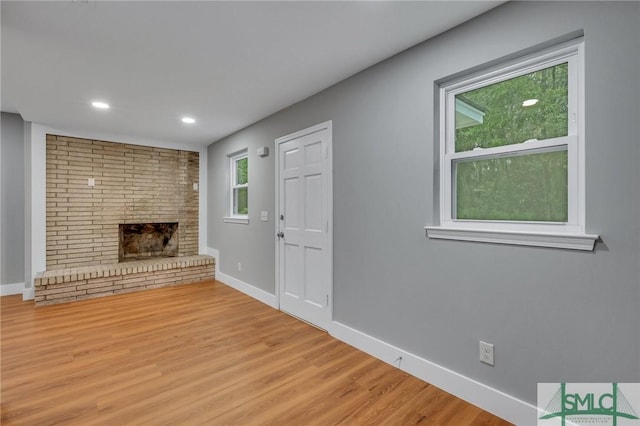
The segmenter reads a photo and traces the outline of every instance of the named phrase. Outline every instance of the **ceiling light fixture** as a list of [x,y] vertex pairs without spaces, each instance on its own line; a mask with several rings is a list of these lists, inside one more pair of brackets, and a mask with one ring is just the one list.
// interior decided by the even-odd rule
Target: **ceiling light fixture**
[[539,100],[537,99],[529,99],[522,102],[522,106],[525,107],[532,106],[538,103]]
[[182,117],[181,121],[184,123],[188,124],[192,124],[195,123],[195,119],[190,117],[185,117],[187,116],[183,117]]
[[94,101],[93,103],[92,101],[92,106],[99,109],[108,109],[111,107],[107,103],[99,101]]

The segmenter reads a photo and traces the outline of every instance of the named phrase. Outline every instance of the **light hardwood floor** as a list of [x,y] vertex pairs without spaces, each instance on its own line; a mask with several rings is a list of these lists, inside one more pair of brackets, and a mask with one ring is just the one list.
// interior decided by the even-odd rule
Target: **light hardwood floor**
[[218,282],[207,282],[59,305],[35,308],[32,302],[23,302],[19,296],[1,297],[1,412],[3,425],[77,424],[82,425],[179,424],[296,425],[373,424],[396,425],[422,424],[435,425],[507,425],[504,421],[335,339],[323,332],[261,303]]

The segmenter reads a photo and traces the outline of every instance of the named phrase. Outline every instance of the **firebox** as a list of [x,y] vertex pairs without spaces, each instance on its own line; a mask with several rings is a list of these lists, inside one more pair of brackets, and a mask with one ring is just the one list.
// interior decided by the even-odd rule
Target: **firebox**
[[173,257],[178,256],[178,222],[170,223],[151,223],[119,224],[119,262],[123,262],[133,260],[140,260],[161,257]]

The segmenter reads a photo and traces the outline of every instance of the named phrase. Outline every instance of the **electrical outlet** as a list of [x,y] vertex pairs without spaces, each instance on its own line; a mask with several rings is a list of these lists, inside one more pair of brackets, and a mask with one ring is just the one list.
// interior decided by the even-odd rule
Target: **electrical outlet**
[[242,266],[241,262],[238,262],[237,267],[238,272],[241,272],[242,270]]
[[480,341],[479,348],[479,353],[480,361],[484,363],[489,365],[494,366],[494,345],[486,342]]

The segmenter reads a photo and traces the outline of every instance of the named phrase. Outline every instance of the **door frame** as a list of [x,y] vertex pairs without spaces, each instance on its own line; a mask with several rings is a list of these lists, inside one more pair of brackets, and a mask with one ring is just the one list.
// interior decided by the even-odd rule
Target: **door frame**
[[328,185],[327,192],[326,215],[328,223],[327,240],[328,276],[330,281],[328,287],[329,299],[328,308],[329,323],[325,325],[328,327],[333,320],[333,167],[332,142],[333,140],[332,119],[318,124],[286,135],[275,139],[275,205],[274,218],[275,264],[275,292],[277,309],[281,310],[280,301],[280,259],[281,255],[280,250],[279,240],[276,235],[280,230],[280,213],[279,209],[280,203],[280,144],[314,133],[324,130],[328,130],[327,155],[326,153],[328,164],[327,177]]

